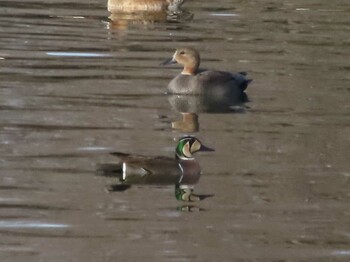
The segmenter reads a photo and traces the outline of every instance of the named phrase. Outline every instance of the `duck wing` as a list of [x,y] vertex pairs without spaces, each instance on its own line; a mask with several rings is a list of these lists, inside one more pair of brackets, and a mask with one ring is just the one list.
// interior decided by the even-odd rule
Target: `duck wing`
[[122,161],[129,162],[142,162],[150,160],[174,160],[173,158],[161,156],[147,156],[143,155],[131,154],[119,152],[111,152],[110,154],[117,157],[118,158]]
[[171,162],[175,160],[173,158],[160,156],[153,157],[141,155],[137,155],[119,152],[112,152],[109,154],[115,156],[120,160],[116,163],[115,163],[98,164],[96,170],[98,175],[107,176],[117,176],[118,173],[122,173],[123,171],[123,163],[127,163],[133,166],[138,166],[141,168],[146,168],[146,166],[148,166],[150,162]]
[[205,70],[200,72],[197,76],[199,81],[204,85],[209,86],[214,86],[227,85],[236,86],[242,91],[244,91],[252,80],[246,78],[247,73],[245,72],[231,73],[232,72],[219,71]]
[[125,164],[128,169],[133,173],[142,175],[143,176],[148,175],[146,176],[153,175],[160,175],[164,174],[169,175],[179,175],[179,170],[178,161],[173,158],[162,156],[149,156],[129,154],[117,152],[110,153],[120,159],[121,163],[119,165]]

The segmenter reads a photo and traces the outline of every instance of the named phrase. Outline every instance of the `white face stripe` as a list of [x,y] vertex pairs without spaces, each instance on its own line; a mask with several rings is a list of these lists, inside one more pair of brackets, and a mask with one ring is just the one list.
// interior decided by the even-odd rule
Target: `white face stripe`
[[126,168],[127,170],[126,164],[124,161],[122,166],[123,172],[123,180],[126,180]]

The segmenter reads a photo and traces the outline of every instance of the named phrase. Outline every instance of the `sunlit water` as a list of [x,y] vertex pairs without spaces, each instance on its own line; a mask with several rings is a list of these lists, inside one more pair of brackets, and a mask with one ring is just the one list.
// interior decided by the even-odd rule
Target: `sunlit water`
[[[142,20],[131,17],[109,20],[105,1],[97,0],[66,2],[58,0],[38,1],[0,1],[0,218],[0,261],[350,261],[349,160],[350,116],[349,96],[350,70],[349,57],[350,37],[350,3],[339,0],[336,5],[325,1],[187,1],[183,8],[192,16],[176,22]],[[247,71],[254,80],[247,90],[250,101],[240,113],[221,113],[199,112],[196,128],[188,128],[207,145],[216,149],[215,153],[204,153],[197,156],[204,174],[196,187],[196,192],[215,196],[190,205],[176,201],[172,187],[137,186],[123,192],[107,193],[105,189],[114,180],[95,176],[95,164],[114,159],[107,153],[114,150],[132,153],[172,156],[176,139],[186,133],[172,129],[172,122],[182,119],[165,94],[167,82],[181,70],[177,66],[162,68],[158,64],[172,55],[176,47],[195,46],[201,53],[203,67],[227,70]]]

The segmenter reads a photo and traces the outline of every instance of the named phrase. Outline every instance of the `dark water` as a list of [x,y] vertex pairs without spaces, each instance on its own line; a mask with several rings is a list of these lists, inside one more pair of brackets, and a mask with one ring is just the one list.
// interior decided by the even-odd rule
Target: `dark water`
[[[58,0],[38,1],[0,1],[0,261],[349,261],[350,257],[350,167],[349,163],[350,113],[349,99],[350,67],[350,5],[348,1],[339,1],[335,4],[328,1],[187,1],[183,8],[194,17],[176,22],[153,22],[149,19],[137,20],[130,16],[110,22],[105,1],[95,0],[66,2]],[[172,108],[165,93],[167,82],[180,71],[178,67],[160,68],[159,63],[173,53],[175,48],[183,45],[195,47],[201,51],[203,67],[216,69],[246,71],[255,80],[247,89],[250,101],[244,113],[199,113],[197,127],[189,129],[207,145],[215,148],[217,152],[198,155],[204,173],[195,191],[215,196],[191,205],[175,201],[172,187],[134,187],[124,192],[106,193],[105,188],[114,181],[94,175],[95,164],[113,159],[106,153],[113,150],[152,155],[173,155],[175,142],[184,132],[172,129],[171,123],[182,118],[181,114]]]

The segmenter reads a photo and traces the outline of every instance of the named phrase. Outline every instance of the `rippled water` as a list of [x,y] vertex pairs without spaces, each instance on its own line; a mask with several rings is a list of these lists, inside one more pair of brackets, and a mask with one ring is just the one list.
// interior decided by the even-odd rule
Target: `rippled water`
[[[108,18],[107,2],[99,0],[64,2],[60,0],[36,1],[0,1],[0,172],[0,261],[332,261],[350,261],[349,164],[350,110],[349,101],[350,66],[349,61],[350,3],[338,0],[336,5],[326,1],[187,1],[184,8],[188,15],[177,22],[134,16]],[[107,153],[113,150],[152,155],[173,155],[175,142],[184,132],[172,129],[172,123],[183,118],[165,94],[167,82],[180,71],[178,67],[159,68],[159,62],[172,55],[176,46],[195,46],[201,51],[203,67],[247,72],[254,80],[247,90],[250,101],[243,113],[221,113],[199,112],[197,124],[186,129],[217,151],[197,156],[204,173],[196,188],[196,192],[215,195],[191,206],[175,200],[172,187],[137,186],[123,192],[107,193],[105,188],[112,183],[111,179],[94,176],[96,163],[113,160]]]

